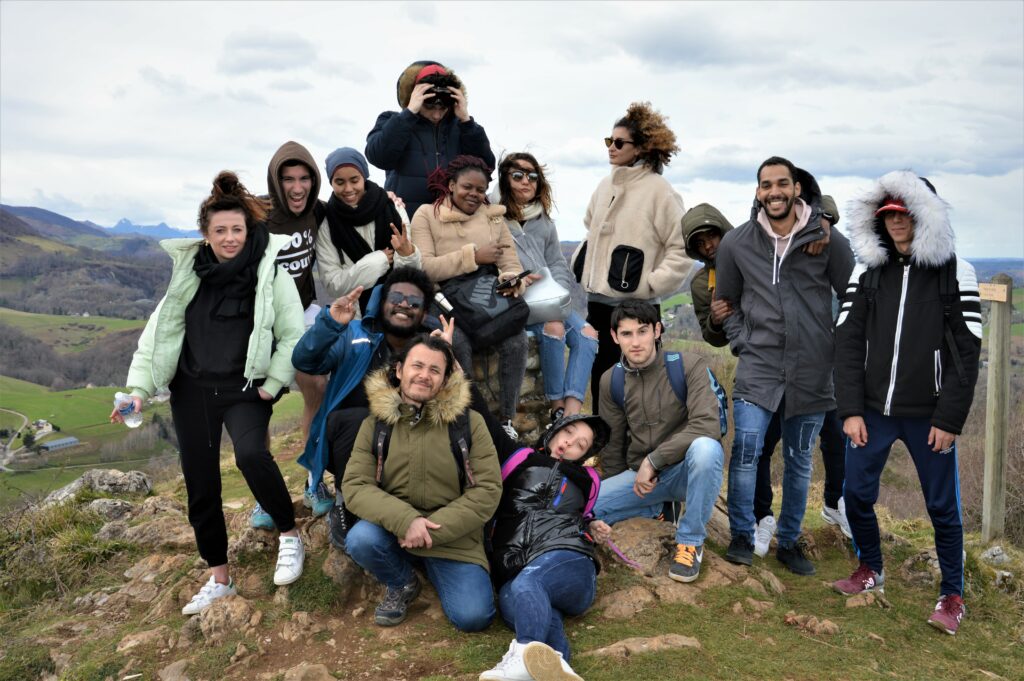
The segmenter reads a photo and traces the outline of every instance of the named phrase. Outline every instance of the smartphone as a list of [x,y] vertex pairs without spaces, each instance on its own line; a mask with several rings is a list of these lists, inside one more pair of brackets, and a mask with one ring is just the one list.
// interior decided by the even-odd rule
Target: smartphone
[[530,270],[525,270],[512,278],[499,282],[496,286],[496,290],[499,291],[511,288],[517,286],[522,279],[533,272]]

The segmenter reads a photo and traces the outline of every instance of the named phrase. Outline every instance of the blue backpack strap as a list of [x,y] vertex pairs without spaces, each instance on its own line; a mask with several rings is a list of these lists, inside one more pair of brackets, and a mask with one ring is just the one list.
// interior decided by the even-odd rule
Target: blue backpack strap
[[620,361],[613,366],[612,371],[610,385],[611,396],[613,401],[620,409],[624,410],[624,389],[625,371],[621,363]]
[[664,361],[670,384],[680,403],[686,406],[688,392],[685,374],[685,368],[681,353],[675,352],[666,352],[664,355]]

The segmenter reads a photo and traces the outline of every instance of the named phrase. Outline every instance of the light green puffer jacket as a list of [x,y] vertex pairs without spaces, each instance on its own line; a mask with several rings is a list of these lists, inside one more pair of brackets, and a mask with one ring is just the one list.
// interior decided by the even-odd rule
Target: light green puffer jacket
[[[253,331],[249,339],[244,376],[249,380],[265,379],[262,388],[273,396],[292,382],[295,372],[291,359],[293,348],[304,331],[303,309],[295,285],[287,272],[280,273],[275,263],[276,254],[289,242],[290,237],[272,234],[267,248],[258,266]],[[193,270],[193,261],[202,242],[195,239],[167,239],[159,243],[173,260],[173,269],[167,292],[151,316],[141,336],[130,367],[126,383],[132,395],[147,399],[160,388],[168,385],[176,373],[185,335],[185,310],[198,291],[200,280]]]

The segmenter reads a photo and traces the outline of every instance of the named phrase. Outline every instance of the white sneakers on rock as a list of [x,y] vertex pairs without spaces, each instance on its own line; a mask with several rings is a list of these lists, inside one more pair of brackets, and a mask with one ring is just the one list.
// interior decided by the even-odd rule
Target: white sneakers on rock
[[479,681],[584,681],[572,669],[559,652],[544,643],[534,641],[526,644],[521,644],[513,638],[507,652],[495,667],[479,675]]
[[278,558],[274,575],[274,583],[279,586],[288,585],[298,580],[303,573],[304,549],[301,539],[297,536],[280,536]]
[[187,616],[199,614],[213,603],[213,601],[226,596],[236,595],[236,590],[232,580],[227,585],[216,582],[212,574],[210,578],[203,586],[198,593],[193,596],[189,603],[182,608],[182,614]]
[[822,518],[830,525],[838,526],[845,537],[852,540],[852,534],[847,517],[844,498],[839,498],[836,509],[832,509],[825,505],[822,508]]
[[754,540],[754,554],[763,558],[767,553],[772,539],[776,533],[777,529],[777,523],[773,515],[767,515],[760,520],[755,527]]

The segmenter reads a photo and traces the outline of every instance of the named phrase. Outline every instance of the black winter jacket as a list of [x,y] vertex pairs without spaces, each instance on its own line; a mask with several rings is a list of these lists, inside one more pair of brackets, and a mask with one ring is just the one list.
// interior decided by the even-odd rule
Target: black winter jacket
[[388,111],[380,114],[374,127],[367,136],[366,157],[374,165],[386,171],[385,189],[395,192],[405,202],[408,215],[412,216],[421,205],[433,202],[433,197],[427,189],[427,178],[435,169],[444,167],[459,154],[477,156],[493,168],[495,161],[485,130],[471,118],[465,123],[460,122],[453,114],[449,114],[436,126],[419,115],[404,109],[400,112]]
[[[978,288],[974,267],[954,254],[954,237],[945,203],[911,172],[899,171],[883,176],[872,190],[851,204],[851,242],[860,262],[852,275],[838,321],[836,357],[838,417],[862,416],[866,407],[888,416],[929,418],[932,426],[959,435],[971,406],[977,376],[982,331]],[[875,218],[874,211],[889,197],[901,198],[915,221],[911,255],[900,255],[889,238],[881,217]],[[952,260],[956,273],[955,297],[951,305],[950,324],[955,347],[950,347],[945,338],[944,308],[939,283],[942,264]],[[869,270],[881,268],[872,303],[865,294],[865,285],[872,277]],[[954,351],[959,356],[964,373],[961,378],[953,360]]]
[[590,498],[596,499],[599,486],[596,479],[577,463],[557,460],[543,453],[531,451],[516,466],[515,455],[503,466],[504,483],[492,536],[492,579],[499,586],[512,579],[537,556],[553,550],[573,550],[594,558],[594,545],[589,536],[584,535],[589,518],[583,518]]

